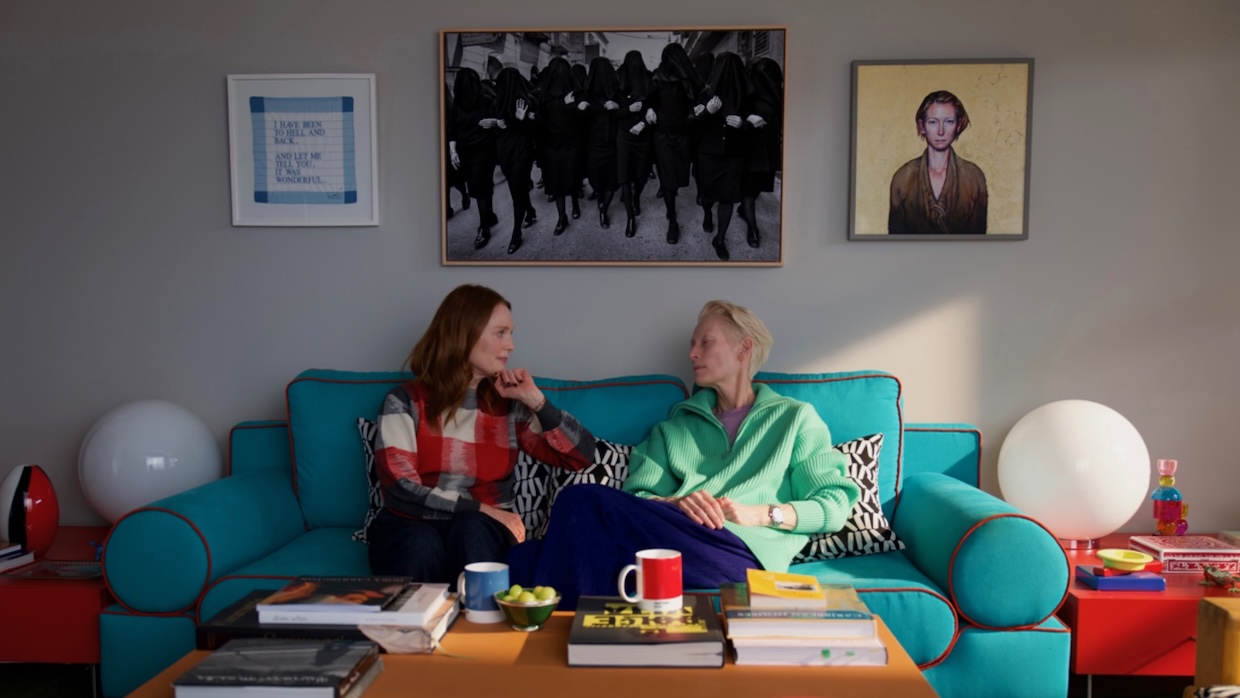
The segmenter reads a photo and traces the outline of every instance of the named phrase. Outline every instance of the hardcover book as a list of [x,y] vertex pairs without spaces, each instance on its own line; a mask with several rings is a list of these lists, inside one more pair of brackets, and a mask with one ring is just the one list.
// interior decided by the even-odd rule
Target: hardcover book
[[703,595],[685,594],[683,607],[677,612],[663,613],[643,612],[634,604],[615,597],[583,596],[579,599],[568,641],[568,662],[570,666],[689,667],[722,667],[724,660],[724,638],[718,617],[709,598]]
[[887,649],[880,638],[808,638],[760,637],[756,638],[734,638],[730,640],[737,665],[749,665],[840,666],[844,665],[863,666],[885,666],[888,662]]
[[260,623],[295,623],[353,625],[372,622],[389,625],[405,625],[420,626],[425,624],[429,613],[437,608],[448,595],[448,584],[433,584],[411,583],[385,608],[376,612],[368,608],[361,612],[354,608],[346,606],[334,606],[327,610],[306,611],[292,610],[279,606],[265,611],[261,605],[257,608]]
[[348,610],[358,613],[380,612],[397,597],[412,581],[407,577],[345,577],[301,576],[270,595],[256,606],[261,614],[266,611],[303,612],[337,612]]
[[1138,535],[1129,538],[1129,548],[1149,554],[1162,563],[1164,572],[1171,573],[1185,572],[1190,573],[1201,572],[1206,565],[1212,565],[1230,573],[1240,573],[1240,548],[1209,536],[1168,536]]
[[382,670],[382,661],[378,653],[378,645],[369,641],[334,641],[250,639],[233,639],[172,682],[176,698],[213,698],[237,695],[258,698],[293,696],[300,698],[354,698],[361,695]]
[[5,576],[17,578],[50,580],[54,579],[63,580],[72,580],[95,579],[102,577],[101,563],[92,561],[48,560],[42,560],[19,568],[3,572]]
[[824,609],[766,609],[752,607],[746,583],[721,584],[720,599],[729,638],[768,636],[807,637],[877,637],[877,625],[875,618],[854,589],[847,585],[824,585],[823,592],[828,606]]
[[1136,571],[1125,574],[1113,575],[1098,574],[1093,570],[1084,566],[1075,566],[1075,577],[1091,588],[1102,591],[1164,591],[1166,587],[1165,578],[1158,574],[1148,571]]
[[33,551],[22,552],[19,550],[16,552],[0,558],[0,572],[8,570],[15,569],[28,565],[34,561],[34,555]]
[[[196,629],[196,649],[215,650],[232,638],[333,639],[337,640],[352,639],[360,640],[377,638],[359,628],[358,624],[348,625],[300,623],[282,624],[260,623],[255,605],[272,593],[268,590],[256,590],[222,610]],[[455,620],[459,611],[458,594],[448,595],[432,613],[423,628],[400,627],[403,644],[409,647],[407,652],[430,653]],[[386,616],[388,612],[383,612],[372,615],[377,618]],[[392,627],[379,625],[374,627]]]
[[750,605],[757,608],[825,609],[827,604],[822,588],[816,578],[808,575],[753,569],[748,569],[747,577]]

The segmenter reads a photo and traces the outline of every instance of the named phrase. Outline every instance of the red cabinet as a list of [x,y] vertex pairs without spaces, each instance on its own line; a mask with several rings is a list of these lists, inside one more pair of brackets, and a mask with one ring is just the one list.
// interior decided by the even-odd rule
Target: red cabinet
[[[1058,616],[1072,631],[1070,670],[1075,674],[1192,676],[1195,669],[1196,624],[1198,603],[1204,596],[1228,596],[1224,590],[1200,585],[1201,574],[1165,574],[1167,589],[1161,592],[1133,591],[1096,591],[1074,579]],[[1068,560],[1074,571],[1077,565],[1093,566],[1102,564],[1091,551],[1066,550]],[[1104,537],[1101,548],[1127,548],[1128,532]]]
[[[68,663],[99,664],[100,658],[99,613],[112,601],[103,579],[83,580],[24,580],[0,575],[0,661],[11,662]],[[51,548],[44,557],[50,560],[94,560],[95,550],[89,540],[102,544],[109,527],[85,527],[61,526]]]

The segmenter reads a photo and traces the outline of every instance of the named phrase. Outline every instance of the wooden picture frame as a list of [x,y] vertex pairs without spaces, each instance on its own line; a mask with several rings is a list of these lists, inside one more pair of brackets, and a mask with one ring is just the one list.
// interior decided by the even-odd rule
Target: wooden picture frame
[[233,226],[378,226],[379,218],[375,74],[259,74],[227,76]]
[[849,240],[1023,240],[1028,238],[1029,193],[1034,59],[1030,58],[852,62],[852,123]]
[[[531,265],[780,266],[783,260],[783,145],[786,30],[780,26],[522,30],[445,30],[440,33],[442,265]],[[711,107],[710,71],[717,62],[720,100]],[[651,81],[647,83],[634,63],[624,67],[630,52],[636,52]],[[671,224],[664,180],[675,182]],[[703,192],[716,197],[708,217],[698,198]],[[761,89],[748,91],[742,105],[730,97],[757,81]],[[752,235],[742,213],[750,209],[758,223]],[[631,216],[625,192],[632,190],[635,203]],[[491,216],[483,215],[488,187]],[[686,64],[694,70],[688,76],[675,69]],[[526,109],[518,119],[517,98]],[[731,218],[721,239],[724,218]]]

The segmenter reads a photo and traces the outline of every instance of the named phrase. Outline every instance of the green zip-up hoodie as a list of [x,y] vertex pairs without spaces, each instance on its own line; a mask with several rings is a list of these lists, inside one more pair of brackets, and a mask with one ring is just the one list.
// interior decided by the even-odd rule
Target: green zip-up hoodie
[[633,449],[623,490],[641,497],[680,497],[701,489],[716,497],[726,496],[741,504],[784,504],[793,506],[798,518],[794,530],[739,525],[725,521],[725,527],[742,539],[766,570],[784,571],[812,533],[837,531],[842,528],[861,491],[847,475],[846,456],[833,448],[828,427],[810,404],[779,395],[764,384],[755,384],[755,402],[739,428],[734,444],[730,444],[725,428],[713,414],[717,398],[714,389],[704,389],[673,407],[667,420],[657,425],[647,439]]

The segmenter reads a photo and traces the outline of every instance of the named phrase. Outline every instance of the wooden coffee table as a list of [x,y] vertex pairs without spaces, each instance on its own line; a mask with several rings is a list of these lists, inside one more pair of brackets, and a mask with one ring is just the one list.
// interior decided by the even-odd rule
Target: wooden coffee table
[[[588,695],[595,697],[647,695],[673,695],[677,698],[735,696],[796,696],[829,695],[835,698],[891,697],[917,698],[938,696],[880,619],[879,631],[889,651],[889,664],[883,667],[738,667],[729,660],[722,669],[638,668],[570,668],[567,664],[567,639],[572,620],[571,612],[557,612],[542,630],[531,633],[514,632],[505,624],[478,625],[459,619],[442,641],[443,650],[459,657],[438,653],[431,655],[384,655],[385,669],[365,694],[366,698],[402,697],[410,695],[469,696],[513,696]],[[194,650],[131,693],[131,698],[173,697],[172,681],[211,653]]]

